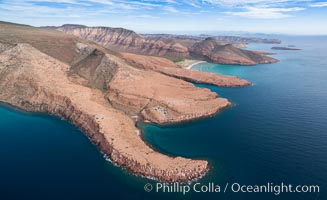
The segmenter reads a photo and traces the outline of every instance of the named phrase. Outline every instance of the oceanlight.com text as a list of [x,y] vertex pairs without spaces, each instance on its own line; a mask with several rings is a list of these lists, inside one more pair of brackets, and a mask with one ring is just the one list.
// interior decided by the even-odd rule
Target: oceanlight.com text
[[281,183],[279,184],[270,183],[259,185],[249,185],[237,183],[216,184],[212,182],[210,183],[197,183],[190,185],[186,184],[174,183],[159,183],[153,184],[147,183],[144,187],[145,192],[154,192],[161,193],[159,192],[168,193],[181,193],[185,195],[191,192],[200,193],[271,193],[277,196],[283,193],[320,193],[320,185],[297,185]]

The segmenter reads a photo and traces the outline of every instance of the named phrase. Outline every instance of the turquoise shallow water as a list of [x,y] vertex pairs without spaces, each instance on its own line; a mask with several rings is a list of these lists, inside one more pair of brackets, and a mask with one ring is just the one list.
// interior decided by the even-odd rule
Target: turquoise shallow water
[[[257,184],[276,183],[320,185],[320,193],[284,193],[280,195],[251,193],[190,193],[186,195],[149,192],[145,192],[143,188],[144,184],[157,182],[131,175],[107,162],[98,151],[80,131],[66,122],[55,117],[39,114],[32,114],[19,111],[4,105],[0,105],[0,199],[110,199],[114,198],[125,199],[207,199],[211,198],[239,200],[254,199],[280,199],[284,200],[297,199],[327,199],[326,189],[327,177],[327,89],[327,37],[287,37],[281,38],[286,45],[291,44],[305,50],[299,51],[279,51],[273,56],[281,60],[281,62],[269,65],[259,65],[250,67],[218,65],[206,63],[195,66],[199,70],[238,76],[253,82],[254,86],[242,88],[224,88],[202,85],[198,87],[206,87],[229,99],[234,105],[214,117],[184,124],[161,127],[150,125],[143,125],[145,140],[157,150],[170,155],[178,155],[193,158],[208,159],[211,167],[209,174],[199,181],[202,185],[211,182],[223,185],[227,183]],[[249,47],[250,49],[269,50],[272,45],[257,44]]]

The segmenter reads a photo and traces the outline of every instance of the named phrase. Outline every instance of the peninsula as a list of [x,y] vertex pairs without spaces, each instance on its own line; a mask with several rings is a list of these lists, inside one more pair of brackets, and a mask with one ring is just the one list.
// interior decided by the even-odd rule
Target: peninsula
[[[57,116],[67,120],[81,129],[102,152],[106,154],[111,161],[135,174],[155,178],[162,181],[173,182],[183,182],[202,177],[208,170],[208,162],[204,160],[196,160],[179,157],[170,157],[157,152],[146,145],[139,135],[139,130],[136,126],[136,121],[142,120],[147,122],[159,124],[176,123],[210,116],[231,105],[228,100],[207,89],[195,87],[191,82],[202,83],[228,87],[245,86],[251,83],[233,76],[219,75],[181,68],[175,63],[165,58],[134,54],[120,50],[126,47],[122,46],[115,50],[92,40],[88,37],[80,37],[57,30],[40,28],[3,22],[0,23],[0,101],[31,112],[42,112]],[[173,45],[165,50],[165,55],[176,51],[183,55],[183,48],[177,45]]]

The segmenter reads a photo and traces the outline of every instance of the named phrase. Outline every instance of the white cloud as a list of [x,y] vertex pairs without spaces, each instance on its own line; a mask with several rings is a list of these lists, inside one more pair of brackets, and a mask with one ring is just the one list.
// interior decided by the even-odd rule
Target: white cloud
[[89,0],[89,2],[98,3],[112,6],[113,5],[115,4],[111,1],[105,0]]
[[180,13],[178,12],[180,11],[175,8],[170,6],[166,6],[165,8],[164,6],[164,10],[171,13]]
[[182,2],[187,5],[191,6],[195,8],[201,8],[203,3],[202,1],[196,0],[183,0]]
[[316,2],[318,3],[311,4],[310,7],[327,7],[327,2]]
[[273,4],[280,3],[290,2],[292,0],[203,0],[203,2],[216,5],[225,6],[242,6],[252,4],[265,4],[269,5]]
[[224,12],[227,14],[235,16],[239,16],[249,18],[268,19],[277,19],[286,18],[291,16],[291,15],[287,13],[291,12],[305,10],[305,8],[296,7],[290,8],[269,8],[249,7],[245,7],[246,10],[245,11],[233,12]]
[[132,15],[127,17],[132,19],[136,18],[140,18],[151,19],[155,19],[159,18],[159,17],[147,14],[143,14],[139,15]]
[[78,2],[74,0],[32,0],[35,2],[46,2],[61,3],[66,3],[77,4]]
[[174,0],[165,0],[164,2],[172,4],[175,4],[177,2]]
[[[90,6],[91,4],[85,2],[81,2],[76,0],[32,0],[32,2],[38,2],[42,3],[40,2],[55,3],[61,3],[72,4],[79,5]],[[30,1],[22,0],[20,1],[14,0],[10,2],[15,3],[27,3]],[[1,4],[1,0],[0,2]],[[4,0],[3,2],[5,2]]]

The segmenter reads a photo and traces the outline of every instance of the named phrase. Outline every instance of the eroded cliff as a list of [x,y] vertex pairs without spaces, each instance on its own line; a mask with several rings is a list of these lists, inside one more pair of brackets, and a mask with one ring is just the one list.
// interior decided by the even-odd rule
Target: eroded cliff
[[139,35],[133,31],[121,28],[99,27],[89,27],[77,25],[71,25],[67,24],[56,28],[59,30],[69,34],[77,36],[81,38],[90,40],[95,42],[109,49],[117,51],[124,51],[142,54],[151,55],[163,56],[170,57],[187,57],[189,54],[188,49],[182,45],[174,41],[167,43],[161,40],[150,40],[143,37]]

